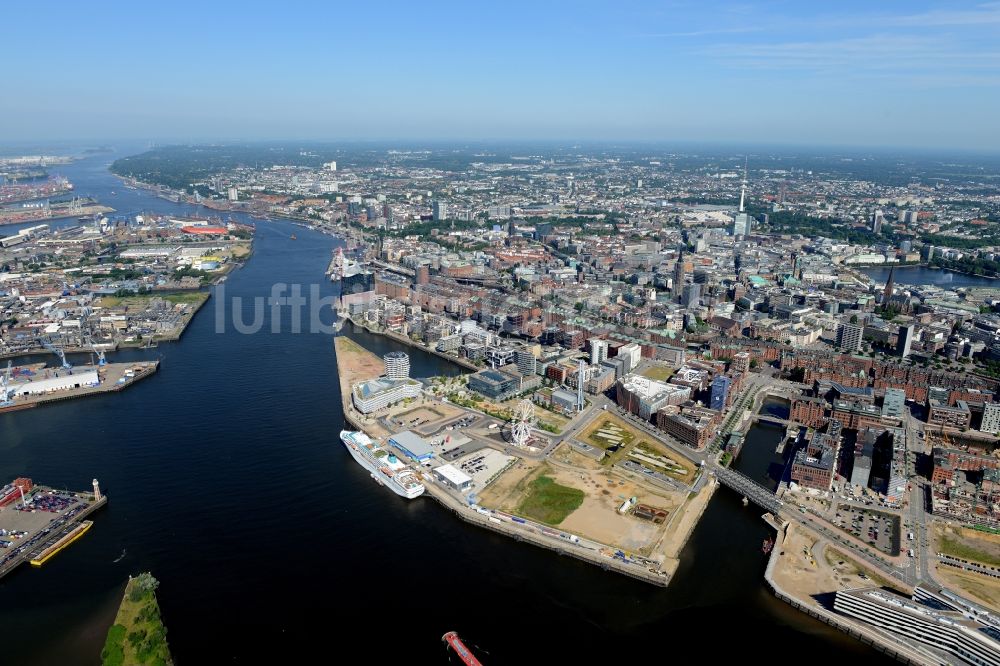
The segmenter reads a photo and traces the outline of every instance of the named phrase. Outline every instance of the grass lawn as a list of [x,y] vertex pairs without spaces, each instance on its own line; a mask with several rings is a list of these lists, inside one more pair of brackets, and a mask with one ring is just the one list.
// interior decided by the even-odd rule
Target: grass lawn
[[636,437],[636,432],[629,426],[616,416],[607,416],[602,418],[597,418],[587,429],[581,438],[599,448],[606,449],[617,444],[622,448],[632,443]]
[[531,482],[528,493],[519,506],[517,513],[527,518],[551,525],[557,525],[582,504],[585,496],[583,491],[556,483],[550,476],[540,476]]
[[979,549],[960,539],[948,536],[942,536],[939,541],[939,550],[949,556],[980,563],[995,567],[1000,565],[1000,558],[988,552]]
[[165,294],[161,295],[163,299],[173,304],[197,304],[206,301],[209,297],[209,292],[204,292],[198,291],[196,292],[184,292]]
[[345,352],[352,353],[363,353],[367,351],[363,347],[353,340],[346,336],[340,336],[335,339],[335,343],[338,348]]
[[115,666],[141,664],[168,666],[173,664],[166,639],[166,630],[162,622],[155,594],[156,581],[150,574],[146,573],[130,579],[116,617],[114,625],[110,628],[102,654],[103,666]]
[[1000,607],[1000,586],[991,578],[941,565],[937,567],[936,574],[945,581],[959,588],[970,596],[979,600],[989,606]]
[[665,366],[651,366],[639,372],[643,376],[653,380],[665,382],[671,378],[675,372],[673,368]]
[[174,305],[179,304],[200,304],[207,300],[210,295],[208,291],[194,291],[192,292],[162,293],[150,293],[125,297],[111,296],[102,296],[99,300],[99,305],[108,308],[126,306],[132,309],[144,309],[148,306],[150,299],[158,297]]

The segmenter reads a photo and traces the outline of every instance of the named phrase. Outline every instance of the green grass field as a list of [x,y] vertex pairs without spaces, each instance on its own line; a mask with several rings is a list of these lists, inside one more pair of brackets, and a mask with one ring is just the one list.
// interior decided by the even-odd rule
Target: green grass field
[[194,291],[196,292],[183,292],[166,294],[162,295],[163,299],[175,305],[180,303],[189,304],[197,304],[203,302],[209,298],[209,292]]
[[940,540],[940,550],[947,555],[958,558],[984,564],[995,567],[1000,565],[1000,559],[992,554],[969,545],[957,539],[944,536]]
[[643,376],[653,380],[665,382],[671,378],[676,371],[672,368],[664,366],[652,366],[641,371],[640,374]]
[[147,572],[129,580],[114,624],[109,630],[104,648],[101,654],[103,666],[113,666],[146,664],[158,666],[170,666],[172,661],[166,639],[166,630],[162,622],[155,592],[158,582]]
[[583,491],[556,483],[550,476],[540,476],[533,481],[529,487],[528,495],[524,498],[518,508],[517,513],[527,518],[551,525],[557,525],[581,505],[585,496]]

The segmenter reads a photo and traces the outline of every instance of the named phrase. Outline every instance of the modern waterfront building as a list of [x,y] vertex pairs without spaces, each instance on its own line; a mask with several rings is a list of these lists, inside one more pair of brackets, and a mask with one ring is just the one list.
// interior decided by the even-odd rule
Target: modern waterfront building
[[511,397],[517,393],[520,387],[520,378],[499,370],[488,369],[470,375],[468,381],[468,388],[494,400],[504,400]]
[[411,379],[391,380],[385,377],[359,382],[352,387],[352,403],[357,410],[365,415],[406,399],[415,398],[420,396],[422,389],[421,383]]
[[882,588],[869,588],[837,591],[834,602],[834,610],[890,634],[902,643],[911,644],[915,642],[928,649],[944,663],[955,663],[973,666],[1000,666],[1000,619],[944,590],[937,593],[917,586],[912,599],[888,591]]
[[837,347],[847,351],[860,351],[861,345],[864,330],[862,326],[849,323],[843,323],[838,327],[836,341]]
[[894,388],[886,388],[884,396],[882,410],[882,415],[898,418],[902,418],[905,411],[905,403],[906,395],[905,390]]
[[409,378],[410,374],[410,358],[405,352],[397,351],[386,353],[383,357],[385,365],[385,378],[395,381]]

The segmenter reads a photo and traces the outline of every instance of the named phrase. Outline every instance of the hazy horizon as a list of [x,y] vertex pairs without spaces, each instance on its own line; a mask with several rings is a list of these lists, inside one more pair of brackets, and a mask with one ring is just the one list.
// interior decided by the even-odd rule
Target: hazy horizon
[[[186,143],[275,141],[661,143],[945,151],[1000,152],[1000,53],[993,48],[1000,25],[1000,2],[941,2],[839,3],[835,11],[776,0],[744,3],[508,3],[501,6],[380,4],[366,6],[291,8],[263,2],[221,6],[180,2],[164,6],[117,4],[100,13],[90,6],[56,2],[57,21],[46,24],[44,34],[26,28],[7,33],[8,52],[23,56],[4,72],[9,94],[0,99],[0,143],[53,142],[52,136],[72,137],[72,141]],[[38,10],[24,5],[5,9],[10,25],[35,26]]]

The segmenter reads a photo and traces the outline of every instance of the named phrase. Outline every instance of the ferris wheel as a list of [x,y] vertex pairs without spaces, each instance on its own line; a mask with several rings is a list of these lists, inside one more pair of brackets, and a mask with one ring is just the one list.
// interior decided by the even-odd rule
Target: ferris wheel
[[530,439],[532,430],[536,422],[535,409],[534,405],[529,399],[524,399],[519,402],[515,409],[511,424],[511,442],[517,446],[521,447],[525,447]]

